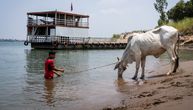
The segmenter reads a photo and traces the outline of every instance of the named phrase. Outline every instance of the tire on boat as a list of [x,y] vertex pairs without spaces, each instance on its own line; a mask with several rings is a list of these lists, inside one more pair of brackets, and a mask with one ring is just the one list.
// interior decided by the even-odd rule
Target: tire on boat
[[24,41],[24,45],[27,46],[28,45],[28,41]]

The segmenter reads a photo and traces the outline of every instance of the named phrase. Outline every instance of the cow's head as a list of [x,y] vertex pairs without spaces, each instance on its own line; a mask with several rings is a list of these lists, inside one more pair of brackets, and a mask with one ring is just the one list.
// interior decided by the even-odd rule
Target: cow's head
[[122,78],[122,75],[123,73],[126,69],[126,65],[124,65],[122,59],[120,62],[118,57],[117,56],[118,61],[114,68],[114,70],[118,69],[118,78]]

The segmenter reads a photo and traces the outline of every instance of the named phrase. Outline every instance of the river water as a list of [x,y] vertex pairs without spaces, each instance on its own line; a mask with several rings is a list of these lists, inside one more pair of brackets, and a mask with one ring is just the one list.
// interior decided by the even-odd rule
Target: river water
[[[57,67],[65,67],[65,72],[61,77],[57,77],[52,80],[45,80],[43,76],[44,74],[44,61],[47,57],[48,51],[50,50],[39,50],[31,49],[28,45],[28,47],[23,46],[23,42],[0,42],[0,89],[0,109],[5,110],[20,110],[24,109],[31,110],[51,109],[74,110],[96,110],[101,109],[105,107],[114,105],[121,101],[121,97],[125,97],[123,93],[119,92],[119,88],[117,85],[117,73],[113,69],[114,65],[103,67],[102,66],[113,63],[117,61],[116,57],[121,57],[124,50],[71,50],[67,51],[63,50],[57,50],[55,62]],[[161,66],[169,62],[168,58],[166,54],[163,54],[160,58],[156,59],[151,56],[147,58],[146,67],[146,74],[150,71],[155,70]],[[133,63],[124,73],[123,78],[132,84],[132,80],[130,78],[134,75],[135,67]],[[193,51],[189,51],[181,50],[180,55],[181,60],[193,60]]]

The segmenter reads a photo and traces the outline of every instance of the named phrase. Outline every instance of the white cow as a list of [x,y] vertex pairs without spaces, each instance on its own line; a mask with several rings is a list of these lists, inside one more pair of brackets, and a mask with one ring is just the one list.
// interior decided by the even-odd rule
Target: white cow
[[136,69],[134,77],[131,79],[137,79],[138,72],[141,62],[142,73],[140,78],[143,79],[144,79],[145,66],[146,56],[151,55],[152,55],[157,58],[166,51],[171,59],[171,70],[166,74],[169,75],[172,73],[176,72],[179,64],[178,58],[179,59],[176,51],[176,47],[177,41],[179,38],[177,29],[174,28],[170,26],[161,26],[161,27],[145,32],[147,33],[136,34],[128,38],[128,43],[126,48],[120,61],[116,64],[114,69],[117,69],[118,67],[118,78],[122,78],[122,75],[125,70],[128,63],[136,62]]

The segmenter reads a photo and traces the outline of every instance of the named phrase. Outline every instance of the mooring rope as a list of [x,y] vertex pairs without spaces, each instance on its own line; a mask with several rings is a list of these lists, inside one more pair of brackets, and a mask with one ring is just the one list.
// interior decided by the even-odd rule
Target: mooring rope
[[79,73],[88,71],[96,69],[105,67],[110,66],[114,64],[116,64],[116,62],[108,64],[101,66],[99,66],[91,68],[84,70],[72,72],[75,73]]

